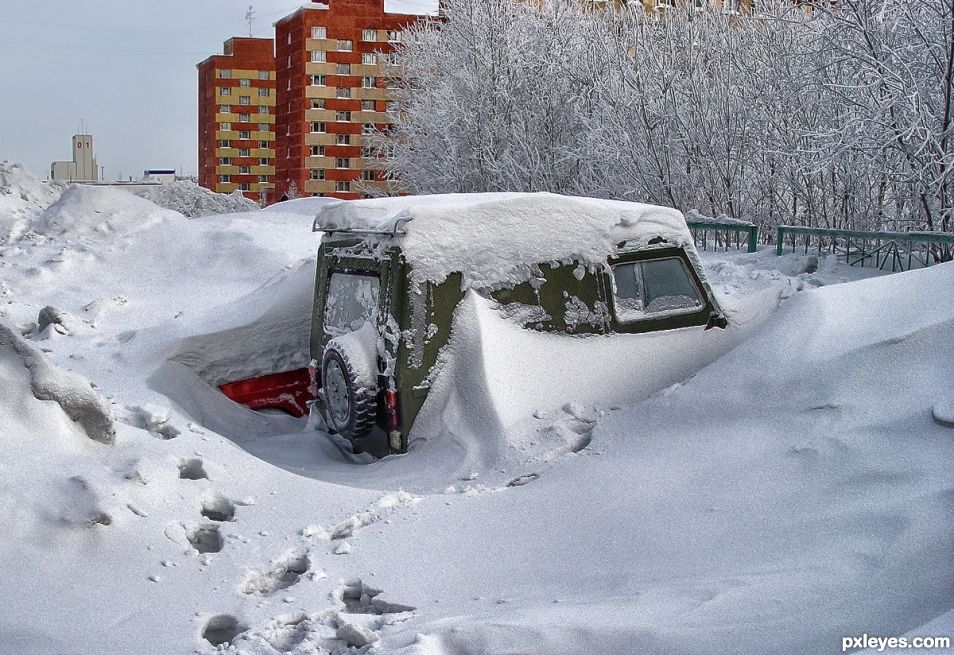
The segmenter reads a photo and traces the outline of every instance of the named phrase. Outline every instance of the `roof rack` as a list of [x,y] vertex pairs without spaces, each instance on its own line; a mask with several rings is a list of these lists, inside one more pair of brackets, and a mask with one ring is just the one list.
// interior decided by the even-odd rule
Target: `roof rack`
[[399,236],[403,236],[407,234],[406,225],[413,218],[408,216],[399,218],[396,220],[391,230],[375,229],[349,228],[333,228],[335,227],[324,228],[319,226],[316,218],[313,224],[313,232],[322,232],[330,234],[341,233],[347,234],[370,235],[378,235],[394,237]]

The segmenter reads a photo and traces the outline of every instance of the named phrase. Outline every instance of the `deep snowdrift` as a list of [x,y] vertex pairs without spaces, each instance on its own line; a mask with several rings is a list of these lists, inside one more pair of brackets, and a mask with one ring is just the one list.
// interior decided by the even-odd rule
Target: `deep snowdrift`
[[[467,495],[363,540],[362,559],[385,589],[418,589],[404,599],[423,608],[414,625],[391,636],[385,644],[414,654],[627,652],[632,653],[837,653],[842,635],[899,635],[952,609],[954,582],[954,468],[954,431],[932,421],[931,406],[954,393],[954,296],[937,292],[954,284],[954,263],[931,269],[797,294],[757,335],[684,384],[599,422],[590,449],[527,485],[507,493]],[[435,535],[403,567],[387,566],[388,543],[413,543],[416,535]],[[951,634],[949,618],[934,634]]]
[[[554,396],[535,399],[521,377],[499,378],[514,366],[506,343],[483,343],[486,389],[505,417],[577,395],[572,401],[528,419],[531,431],[549,444],[512,441],[514,457],[469,458],[464,442],[444,449],[433,439],[406,456],[374,462],[345,456],[325,437],[288,418],[258,415],[228,402],[213,389],[219,379],[258,370],[269,360],[301,363],[317,235],[311,234],[310,203],[191,220],[93,191],[40,218],[44,208],[35,205],[0,249],[0,311],[9,326],[0,353],[0,562],[0,651],[23,655],[199,652],[226,651],[256,655],[359,652],[453,655],[469,653],[813,654],[839,652],[843,634],[953,633],[954,430],[941,420],[951,406],[954,309],[952,265],[843,285],[833,283],[866,273],[829,262],[768,254],[704,255],[709,278],[727,311],[765,318],[752,310],[781,308],[745,342],[693,376],[634,404],[640,390],[601,392],[555,368]],[[75,395],[83,408],[107,404],[115,435],[109,444],[94,440],[60,403]],[[508,337],[513,326],[479,303],[472,310],[489,335]],[[40,401],[35,376],[40,369],[59,390]],[[614,395],[619,409],[601,417],[595,406]],[[520,354],[544,359],[546,344]],[[457,417],[469,440],[482,436]]]

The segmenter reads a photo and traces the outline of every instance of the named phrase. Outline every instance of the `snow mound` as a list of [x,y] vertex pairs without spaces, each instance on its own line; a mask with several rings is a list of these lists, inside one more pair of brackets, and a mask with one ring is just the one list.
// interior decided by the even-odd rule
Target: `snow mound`
[[693,243],[683,215],[675,209],[627,202],[564,196],[548,193],[490,193],[486,194],[455,194],[372,199],[331,203],[322,208],[315,221],[315,230],[344,229],[375,230],[400,233],[396,239],[412,269],[411,278],[439,283],[455,270],[463,272],[463,288],[489,288],[505,283],[517,283],[530,279],[534,264],[575,260],[588,265],[602,266],[620,243],[625,241],[643,244],[660,237],[679,245]]
[[313,217],[327,206],[332,204],[336,204],[342,201],[333,198],[321,197],[307,197],[283,201],[273,204],[263,209],[263,211],[297,214]]
[[[368,562],[382,588],[429,591],[405,594],[406,601],[463,607],[471,598],[451,591],[434,600],[426,576],[438,566],[454,573],[444,581],[444,589],[479,590],[489,602],[470,611],[421,620],[383,639],[382,650],[408,644],[404,655],[643,653],[817,654],[836,651],[845,635],[948,634],[951,626],[954,547],[951,540],[954,503],[954,438],[930,417],[938,391],[954,388],[954,295],[954,263],[795,294],[755,335],[686,382],[600,420],[593,432],[592,457],[572,457],[516,490],[466,500],[361,544],[368,551],[430,534],[442,535],[419,552],[413,571],[386,567],[384,555]],[[500,566],[486,566],[490,548]]]
[[135,187],[128,189],[131,193],[148,200],[163,208],[170,209],[188,217],[197,217],[218,214],[236,213],[253,211],[259,208],[258,204],[246,198],[238,191],[228,194],[217,193],[186,180],[176,180],[176,181],[148,187]]
[[[535,332],[524,329],[504,315],[497,304],[470,290],[455,313],[450,342],[442,355],[433,386],[411,433],[411,440],[444,435],[463,445],[472,455],[484,450],[502,458],[517,451],[523,456],[547,461],[557,454],[579,450],[589,442],[580,432],[604,410],[629,404],[686,379],[741,342],[768,318],[778,301],[774,294],[757,294],[749,303],[729,308],[729,328],[706,330],[700,327],[641,334],[592,335],[584,337]],[[499,468],[505,463],[499,459],[479,463]],[[597,408],[596,416],[587,416],[587,408]]]
[[183,219],[182,215],[177,212],[162,208],[149,201],[132,195],[118,188],[84,185],[71,185],[63,193],[58,200],[51,205],[37,218],[32,227],[33,232],[46,236],[61,236],[80,237],[98,235],[111,235],[122,236],[137,233],[164,223]]
[[[103,443],[112,443],[115,433],[109,411],[102,400],[86,381],[73,374],[57,369],[32,347],[7,323],[0,321],[0,361],[9,366],[19,364],[29,373],[29,385],[34,401],[54,401],[70,420],[78,424],[90,439]],[[14,385],[5,384],[4,397],[14,399],[19,395]],[[10,407],[3,408],[3,413],[17,410],[17,403]]]
[[30,221],[40,214],[59,197],[62,191],[61,185],[43,182],[19,164],[5,160],[0,163],[0,239],[18,235]]

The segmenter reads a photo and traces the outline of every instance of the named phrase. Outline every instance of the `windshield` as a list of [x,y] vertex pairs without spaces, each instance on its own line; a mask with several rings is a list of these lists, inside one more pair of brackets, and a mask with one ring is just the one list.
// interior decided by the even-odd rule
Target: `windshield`
[[377,310],[380,283],[378,277],[370,275],[333,272],[329,282],[324,314],[324,328],[326,333],[334,337],[357,330],[367,321],[375,323]]
[[677,256],[615,265],[612,267],[614,282],[614,305],[616,319],[621,323],[695,312],[704,306],[699,292],[682,260]]

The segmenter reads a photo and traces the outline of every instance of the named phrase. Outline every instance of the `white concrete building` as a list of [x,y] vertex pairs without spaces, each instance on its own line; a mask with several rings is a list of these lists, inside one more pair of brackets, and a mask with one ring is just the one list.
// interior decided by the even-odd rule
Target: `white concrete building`
[[91,182],[99,181],[99,170],[93,154],[92,143],[92,135],[86,134],[73,135],[72,142],[73,146],[73,160],[53,162],[50,175],[51,179],[64,181]]

